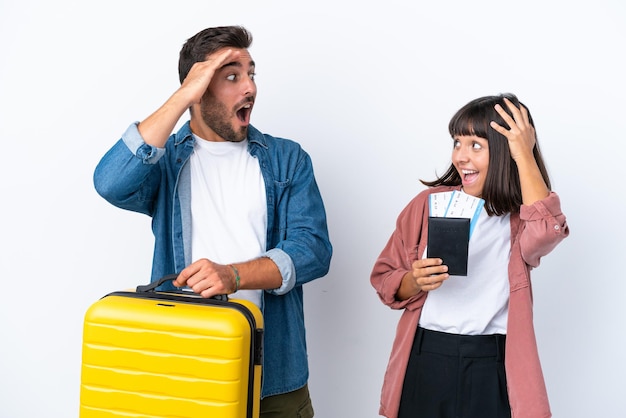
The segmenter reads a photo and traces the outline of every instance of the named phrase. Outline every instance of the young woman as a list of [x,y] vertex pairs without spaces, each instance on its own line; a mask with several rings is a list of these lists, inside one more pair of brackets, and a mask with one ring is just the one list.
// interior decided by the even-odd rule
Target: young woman
[[[371,276],[371,282],[382,302],[392,308],[404,310],[399,322],[382,390],[380,414],[389,418],[470,418],[530,417],[543,418],[551,415],[534,335],[530,270],[539,265],[541,257],[547,254],[568,235],[569,231],[558,197],[551,189],[549,178],[536,140],[534,125],[529,111],[513,94],[477,98],[463,107],[450,119],[449,130],[452,140],[452,164],[442,176],[431,182],[422,181],[428,188],[417,195],[398,216],[396,228],[375,264]],[[480,198],[484,204],[477,217],[469,240],[467,276],[449,275],[441,258],[426,258],[430,195],[452,191]]]

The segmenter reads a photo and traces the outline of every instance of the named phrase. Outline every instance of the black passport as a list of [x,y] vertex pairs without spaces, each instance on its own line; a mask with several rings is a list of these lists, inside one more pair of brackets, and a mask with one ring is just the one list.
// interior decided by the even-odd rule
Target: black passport
[[442,258],[443,264],[448,266],[448,271],[449,275],[467,276],[468,251],[470,224],[470,219],[463,218],[429,217],[428,224],[427,258]]

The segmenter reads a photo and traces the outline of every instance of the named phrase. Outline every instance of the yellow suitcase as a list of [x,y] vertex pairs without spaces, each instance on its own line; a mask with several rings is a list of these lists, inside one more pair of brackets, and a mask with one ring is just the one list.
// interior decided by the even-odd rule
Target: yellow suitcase
[[206,299],[184,292],[155,292],[155,288],[167,280],[172,280],[176,276],[168,276],[148,286],[138,286],[135,291],[112,292],[90,306],[85,315],[83,334],[80,400],[80,418],[243,418],[257,418],[259,414],[263,344],[263,317],[257,306],[245,300],[230,299],[226,297]]

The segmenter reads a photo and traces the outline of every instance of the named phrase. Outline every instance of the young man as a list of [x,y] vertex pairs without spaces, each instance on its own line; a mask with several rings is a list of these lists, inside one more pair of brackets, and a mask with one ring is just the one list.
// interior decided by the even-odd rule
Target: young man
[[[95,170],[94,183],[99,194],[115,206],[151,215],[155,244],[152,281],[173,272],[179,274],[173,286],[187,286],[204,297],[227,293],[254,301],[263,311],[265,326],[261,417],[313,417],[313,412],[307,386],[308,368],[303,311],[303,284],[323,276],[328,272],[332,251],[328,236],[325,209],[316,183],[310,158],[295,142],[263,134],[249,124],[256,97],[255,65],[248,50],[253,38],[243,27],[217,27],[203,30],[189,39],[180,51],[179,70],[181,85],[161,107],[140,123],[133,123],[102,159]],[[176,133],[171,132],[188,108],[191,119]]]

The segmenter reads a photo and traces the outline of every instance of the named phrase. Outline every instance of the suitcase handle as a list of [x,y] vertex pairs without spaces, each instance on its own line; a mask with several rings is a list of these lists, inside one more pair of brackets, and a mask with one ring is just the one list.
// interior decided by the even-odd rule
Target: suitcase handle
[[[176,274],[170,274],[165,276],[164,276],[157,281],[151,283],[147,285],[140,285],[136,287],[136,292],[139,293],[150,293],[150,292],[154,293],[156,288],[168,281],[173,281],[179,276]],[[228,300],[228,295],[214,295],[211,299],[226,301]],[[181,290],[179,291],[182,293],[191,293]]]
[[163,277],[158,280],[147,285],[141,285],[137,286],[136,291],[136,292],[140,293],[149,292],[154,292],[157,287],[168,281],[173,281],[177,278],[178,274],[171,274]]

